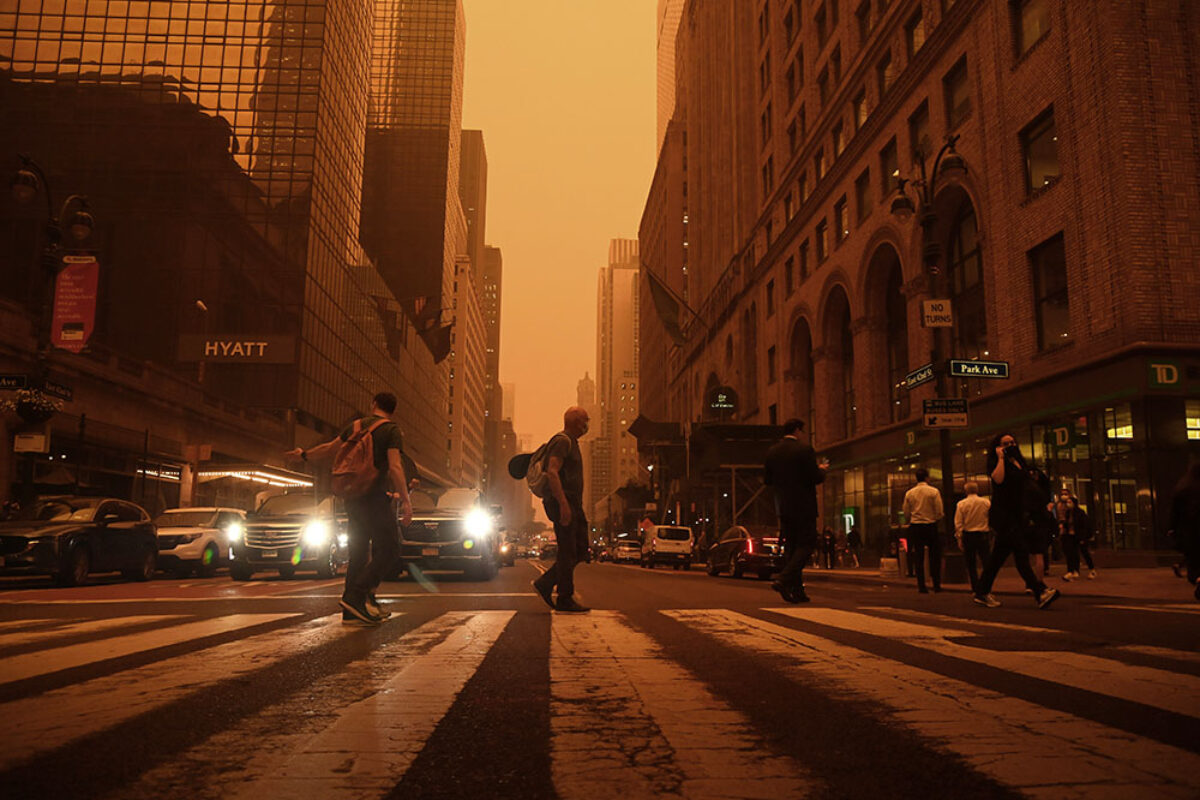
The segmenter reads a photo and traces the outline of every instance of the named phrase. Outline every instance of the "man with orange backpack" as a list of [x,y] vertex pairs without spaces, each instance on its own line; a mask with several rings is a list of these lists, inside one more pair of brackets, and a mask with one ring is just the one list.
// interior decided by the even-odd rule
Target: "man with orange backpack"
[[370,414],[355,421],[332,440],[308,449],[297,448],[284,455],[306,461],[320,461],[333,456],[332,479],[334,494],[344,500],[349,522],[349,563],[346,571],[344,592],[340,604],[343,611],[343,624],[368,626],[380,624],[390,613],[380,607],[373,593],[381,580],[394,566],[399,554],[397,522],[388,489],[389,485],[399,497],[401,505],[401,525],[411,524],[412,508],[402,458],[402,435],[390,418],[396,409],[397,397],[390,392],[381,392],[374,397]]

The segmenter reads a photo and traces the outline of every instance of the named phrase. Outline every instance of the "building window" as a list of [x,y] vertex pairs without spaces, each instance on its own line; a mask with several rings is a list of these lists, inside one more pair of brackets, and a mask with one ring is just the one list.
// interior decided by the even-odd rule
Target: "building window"
[[1015,16],[1014,23],[1018,55],[1023,55],[1038,41],[1047,33],[1050,27],[1050,12],[1048,0],[1018,0],[1013,6]]
[[869,110],[867,104],[867,95],[864,87],[855,97],[852,102],[854,127],[856,132],[861,129],[866,122],[869,115]]
[[903,278],[900,266],[897,262],[890,271],[885,296],[885,304],[889,389],[889,416],[892,423],[907,418],[910,412],[910,391],[904,384],[908,369],[908,350],[907,307],[903,287]]
[[762,169],[762,179],[764,196],[771,193],[774,187],[773,183],[774,179],[773,162],[773,156],[768,158]]
[[768,409],[768,423],[771,425],[778,425],[778,411],[777,404],[771,404]]
[[777,372],[776,347],[772,346],[767,350],[767,361],[768,383],[770,385],[776,383],[777,377]]
[[1186,400],[1185,417],[1185,426],[1188,439],[1194,441],[1200,441],[1200,400],[1190,400]]
[[784,199],[784,214],[785,224],[793,218],[794,214],[794,205],[792,193],[789,191]]
[[950,245],[948,249],[948,271],[955,325],[955,356],[962,358],[976,358],[989,356],[987,344],[986,310],[984,291],[982,257],[979,245],[978,227],[974,209],[968,201],[958,211],[951,229]]
[[834,48],[830,60],[830,66],[832,77],[833,87],[837,87],[840,83],[842,75],[842,62],[840,44]]
[[801,244],[798,251],[799,263],[799,273],[801,282],[806,281],[810,274],[810,261],[809,257],[810,249],[810,242],[806,238]]
[[785,75],[785,79],[787,96],[789,103],[796,98],[799,89],[799,85],[797,81],[796,68],[795,61],[788,65]]
[[857,218],[860,223],[871,213],[873,203],[869,168],[866,168],[855,181],[855,190],[857,213]]
[[1064,343],[1070,338],[1069,327],[1069,304],[1064,243],[1061,233],[1028,252],[1033,274],[1038,341],[1039,350],[1046,351]]
[[1057,151],[1057,134],[1053,106],[1044,112],[1021,132],[1020,136],[1025,168],[1026,190],[1030,193],[1049,185],[1060,177],[1060,168]]
[[789,153],[794,153],[798,149],[799,143],[797,124],[794,119],[788,126],[786,131],[788,140]]
[[795,287],[795,258],[790,256],[786,259],[784,269],[785,291],[785,297],[789,297],[794,293]]
[[835,159],[841,155],[845,148],[846,140],[843,121],[839,121],[832,129],[832,137],[833,153]]
[[876,69],[879,92],[881,98],[886,95],[893,83],[895,78],[895,72],[890,52],[889,52],[876,64]]
[[810,195],[810,190],[807,172],[803,172],[799,177],[798,182],[798,191],[801,203],[805,202]]
[[768,318],[773,315],[775,311],[775,283],[773,279],[766,284],[766,312]]
[[926,36],[922,13],[920,9],[910,18],[905,27],[905,38],[908,58],[910,59],[920,50],[924,43]]
[[760,129],[762,146],[765,147],[772,137],[772,107],[769,102],[760,116]]
[[823,109],[827,102],[830,91],[828,66],[820,72],[818,79],[818,94],[820,105]]
[[880,152],[880,169],[882,193],[884,197],[890,196],[898,188],[899,172],[898,151],[896,138],[894,136]]
[[856,12],[860,46],[864,46],[875,24],[875,16],[872,4],[872,0],[863,0]]
[[759,16],[758,21],[758,25],[760,37],[760,44],[765,42],[769,33],[769,4],[765,4]]
[[968,82],[967,61],[964,55],[943,79],[943,83],[947,121],[947,129],[952,130],[958,127],[970,114],[971,104]]
[[928,100],[921,103],[908,120],[908,126],[910,142],[910,155],[914,163],[924,156],[928,156],[931,148],[930,120]]
[[765,224],[765,233],[766,243],[768,250],[774,239],[774,220],[768,220]]
[[769,50],[765,55],[760,67],[760,90],[765,93],[769,87],[771,80],[770,55]]
[[814,166],[815,180],[818,182],[824,177],[826,169],[826,161],[823,148],[819,148],[814,155]]
[[802,46],[797,52],[793,62],[795,69],[796,84],[797,92],[804,86],[805,81],[804,58]]
[[804,107],[802,104],[797,112],[796,119],[799,140],[803,140],[806,135],[807,130],[806,123],[806,112]]
[[847,203],[847,198],[843,196],[834,204],[834,214],[835,236],[836,243],[840,245],[849,235],[849,227]]
[[817,263],[823,263],[829,255],[828,229],[828,224],[826,219],[822,219],[816,226],[815,231]]

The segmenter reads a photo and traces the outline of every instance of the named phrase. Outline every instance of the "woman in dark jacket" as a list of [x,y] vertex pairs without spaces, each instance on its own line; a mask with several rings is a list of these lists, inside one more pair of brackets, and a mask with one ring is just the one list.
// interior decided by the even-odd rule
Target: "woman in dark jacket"
[[1200,461],[1192,464],[1176,488],[1172,503],[1170,523],[1176,546],[1183,554],[1187,567],[1187,579],[1196,586],[1195,593],[1196,599],[1200,601]]
[[1089,516],[1079,505],[1078,500],[1067,488],[1062,488],[1054,511],[1059,530],[1060,540],[1067,563],[1067,572],[1063,577],[1064,581],[1080,578],[1080,559],[1081,555],[1088,566],[1090,579],[1096,578],[1096,572],[1090,550],[1090,543],[1092,536],[1092,528]]

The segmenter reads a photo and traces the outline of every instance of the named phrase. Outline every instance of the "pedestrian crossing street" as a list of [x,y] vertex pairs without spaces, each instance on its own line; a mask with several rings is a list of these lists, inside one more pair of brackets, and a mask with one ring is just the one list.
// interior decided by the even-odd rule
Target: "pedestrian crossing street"
[[[548,752],[553,795],[562,798],[797,798],[837,793],[826,770],[799,751],[780,752],[779,741],[761,728],[761,714],[708,675],[706,658],[715,663],[732,652],[755,660],[748,687],[768,673],[800,691],[819,691],[851,710],[872,709],[878,726],[896,729],[999,786],[1033,797],[1200,797],[1200,755],[1165,736],[1146,735],[1111,713],[1104,721],[994,688],[1014,679],[1095,697],[1098,706],[1153,710],[1193,732],[1200,728],[1200,679],[1195,652],[1120,644],[1083,653],[1053,644],[1063,635],[1052,629],[960,618],[885,606],[837,608],[790,606],[755,609],[670,609],[638,615],[606,610],[578,616],[540,613],[545,638],[535,649],[548,659]],[[511,610],[453,611],[431,615],[398,605],[396,614],[377,631],[343,627],[339,615],[319,617],[296,613],[239,613],[200,618],[179,613],[95,619],[37,619],[0,622],[0,785],[46,788],[45,767],[76,745],[104,740],[105,734],[137,735],[141,722],[217,699],[236,688],[272,684],[271,675],[289,675],[283,694],[207,722],[211,730],[181,739],[180,751],[114,778],[107,797],[164,797],[183,783],[192,797],[374,798],[387,796],[401,783],[472,680],[488,678],[489,658],[519,615]],[[688,636],[706,643],[703,659],[674,657]],[[309,679],[296,677],[321,654],[338,665]],[[1021,647],[989,647],[991,636],[1018,637]],[[202,784],[195,781],[196,769],[211,765]],[[776,705],[792,701],[786,694],[769,698]]]

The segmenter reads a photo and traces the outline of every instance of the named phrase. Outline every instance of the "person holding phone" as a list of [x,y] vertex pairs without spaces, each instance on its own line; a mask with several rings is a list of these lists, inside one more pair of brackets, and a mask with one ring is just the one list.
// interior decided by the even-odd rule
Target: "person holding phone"
[[1003,433],[994,438],[987,456],[987,469],[992,483],[992,498],[989,513],[990,526],[995,533],[994,548],[973,595],[973,602],[991,608],[1002,605],[991,593],[993,583],[1000,569],[1011,554],[1016,568],[1034,597],[1039,608],[1046,609],[1059,596],[1059,592],[1040,580],[1030,565],[1030,536],[1028,517],[1025,506],[1029,495],[1027,483],[1034,480],[1013,434]]

